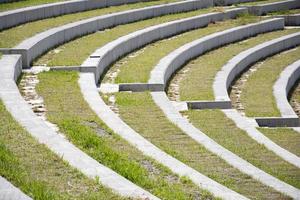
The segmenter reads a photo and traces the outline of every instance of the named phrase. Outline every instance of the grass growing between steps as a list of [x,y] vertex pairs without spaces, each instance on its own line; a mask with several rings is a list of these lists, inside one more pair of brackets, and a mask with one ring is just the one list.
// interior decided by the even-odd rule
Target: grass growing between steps
[[47,110],[47,116],[48,120],[57,125],[62,133],[75,145],[82,150],[101,163],[155,195],[163,199],[192,199],[197,198],[214,199],[209,193],[197,187],[184,178],[182,179],[172,173],[166,168],[158,164],[144,155],[132,146],[109,130],[97,117],[88,106],[81,95],[80,89],[78,85],[78,74],[75,72],[48,72],[39,74],[40,83],[38,84],[37,91],[44,99]]
[[254,1],[245,3],[238,4],[238,6],[250,6],[259,5],[271,3],[278,2],[284,2],[284,0],[258,0]]
[[115,6],[104,8],[81,12],[77,13],[64,15],[46,19],[24,24],[13,28],[2,31],[0,31],[0,48],[8,48],[13,47],[21,42],[27,38],[31,37],[38,33],[48,30],[48,29],[64,25],[73,22],[89,18],[107,14],[117,12],[133,9],[140,8],[147,6],[162,4],[163,3],[174,2],[174,0],[157,0],[155,1],[143,2],[118,6]]
[[285,182],[298,188],[300,188],[300,169],[288,163],[276,155],[272,152],[268,150],[262,145],[259,144],[252,139],[243,131],[236,127],[235,123],[226,117],[226,115],[219,110],[191,110],[184,113],[189,117],[192,124],[199,128],[201,130],[207,135],[218,143],[239,156],[244,159],[251,163],[255,166]]
[[[219,70],[233,57],[245,50],[252,47],[275,38],[299,31],[299,29],[290,29],[288,30],[278,31],[262,34],[252,38],[239,42],[234,43],[217,49],[209,52],[191,61],[183,67],[182,71],[187,69],[187,72],[183,73],[184,74],[179,84],[180,92],[180,100],[214,100],[213,87],[214,78]],[[180,70],[178,74],[183,74]]]
[[297,132],[292,129],[286,128],[259,128],[259,132],[260,131],[265,135],[268,137],[277,144],[282,147],[298,156],[300,156],[300,133]]
[[65,44],[51,51],[50,51],[35,62],[34,65],[42,65],[46,64],[49,66],[72,66],[81,65],[84,60],[92,53],[98,48],[122,36],[126,35],[130,33],[147,27],[171,21],[194,16],[210,12],[214,10],[213,8],[208,8],[194,11],[163,16],[150,19],[128,24],[122,25],[82,37]]
[[155,104],[151,98],[150,94],[146,92],[142,93],[127,93],[116,93],[116,102],[120,115],[125,122],[135,130],[161,149],[207,176],[224,185],[252,199],[282,199],[286,198],[272,189],[265,186],[248,176],[240,172],[231,166],[214,154],[212,154],[185,134],[168,120],[162,112]]
[[242,88],[241,98],[241,102],[245,109],[246,115],[252,117],[269,117],[280,116],[280,113],[277,107],[275,98],[273,94],[273,86],[278,78],[279,78],[280,74],[287,66],[300,59],[300,48],[295,48],[290,50],[289,50],[268,58],[261,62],[256,63],[257,70],[251,73],[247,80]]
[[294,9],[290,10],[285,10],[274,12],[273,12],[267,14],[272,16],[273,15],[290,15],[299,14],[300,13],[300,9]]
[[26,7],[38,5],[50,3],[61,2],[64,0],[19,0],[19,1],[4,3],[0,3],[0,11],[4,11],[8,10],[21,8]]
[[121,198],[114,194],[109,190],[103,187],[94,181],[89,179],[79,172],[71,167],[59,157],[54,154],[47,148],[44,145],[40,144],[27,133],[9,114],[2,102],[0,102],[0,176],[4,177],[9,180],[12,184],[19,188],[28,195],[37,200],[56,200],[67,199],[71,200],[76,199],[91,199],[111,199],[116,200]]
[[116,63],[112,69],[112,70],[116,70],[114,68],[119,68],[120,72],[116,78],[116,83],[124,83],[145,82],[149,81],[150,73],[153,68],[159,61],[162,58],[181,46],[187,43],[205,36],[206,35],[225,30],[231,28],[249,23],[258,21],[261,18],[257,17],[247,17],[241,17],[235,20],[228,20],[211,24],[207,27],[198,29],[191,31],[163,40],[148,45],[143,49],[141,53],[137,51],[127,56]]

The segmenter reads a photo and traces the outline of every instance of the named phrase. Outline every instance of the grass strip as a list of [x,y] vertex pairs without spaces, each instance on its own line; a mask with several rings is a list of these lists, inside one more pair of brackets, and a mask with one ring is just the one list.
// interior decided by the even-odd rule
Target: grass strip
[[278,11],[269,13],[267,14],[272,16],[273,15],[288,15],[299,14],[300,13],[300,9],[294,9],[290,10],[286,10]]
[[126,178],[138,185],[144,188],[153,194],[163,199],[195,199],[193,198],[214,199],[209,193],[197,187],[185,178],[180,178],[164,167],[160,165],[151,159],[145,156],[135,148],[116,135],[104,125],[90,109],[81,95],[80,89],[78,85],[78,73],[74,72],[48,72],[39,74],[39,78],[40,82],[37,87],[37,92],[44,98],[46,107],[48,111],[47,116],[48,120],[57,125],[62,133],[74,144],[79,148],[101,163],[107,166]]
[[117,12],[149,6],[161,4],[166,3],[174,2],[174,0],[158,0],[154,1],[136,3],[118,6],[115,6],[87,11],[72,14],[68,14],[51,18],[36,21],[20,25],[21,26],[14,27],[6,30],[0,31],[0,48],[9,48],[13,47],[19,43],[27,38],[31,37],[38,33],[45,31],[49,29],[67,24],[73,22],[89,18],[107,14]]
[[285,2],[282,0],[255,0],[255,1],[244,3],[238,4],[238,6],[250,6],[259,5],[271,3],[278,2]]
[[96,182],[90,179],[71,167],[59,157],[54,154],[45,146],[40,144],[25,131],[11,116],[5,108],[2,102],[0,102],[0,174],[28,195],[37,200],[74,199],[111,199],[116,200],[121,198],[114,194],[109,190],[103,187]]
[[122,59],[113,66],[112,70],[116,70],[113,68],[119,68],[120,71],[115,81],[118,83],[123,83],[146,82],[149,80],[150,73],[153,67],[158,63],[160,59],[167,55],[174,50],[187,43],[202,37],[209,34],[249,23],[258,21],[261,17],[247,16],[242,16],[235,20],[228,20],[221,22],[217,22],[213,24],[209,24],[207,28],[201,28],[194,30],[163,40],[156,42],[146,46],[141,53],[136,56],[133,56],[138,53],[136,51]]
[[275,98],[273,94],[273,86],[283,70],[289,65],[296,61],[300,58],[300,48],[295,48],[276,55],[272,56],[261,62],[256,63],[254,67],[257,67],[257,70],[251,73],[244,85],[242,89],[241,98],[241,102],[245,109],[246,115],[252,117],[268,117],[281,116],[277,106]]
[[135,130],[161,149],[190,166],[221,184],[246,196],[252,199],[285,199],[286,197],[280,194],[250,177],[244,174],[232,167],[216,155],[208,151],[184,133],[167,119],[161,110],[156,106],[148,92],[138,93],[116,93],[116,102],[120,115],[125,122]]
[[26,7],[38,5],[50,3],[61,2],[66,1],[64,0],[19,0],[17,1],[4,3],[0,3],[0,11],[3,11],[15,9]]
[[268,137],[273,141],[282,147],[293,153],[298,156],[300,156],[300,147],[299,149],[300,143],[300,134],[292,129],[288,128],[259,128],[259,132],[260,130],[262,133]]
[[290,164],[283,160],[272,152],[267,149],[264,145],[259,144],[249,137],[245,132],[240,129],[236,127],[235,123],[226,117],[224,113],[219,110],[192,110],[185,112],[189,118],[193,125],[200,129],[207,135],[218,143],[239,156],[244,159],[251,163],[255,166],[285,182],[298,188],[300,188],[300,169]]
[[[299,31],[299,29],[287,29],[289,30],[278,31],[262,34],[255,37],[228,45],[209,52],[189,62],[178,74],[184,74],[179,84],[180,92],[180,99],[184,101],[187,100],[214,100],[213,87],[212,89],[214,78],[217,73],[231,58],[235,56],[239,53],[252,47],[275,38]],[[181,73],[181,71],[185,70],[188,69],[187,72]]]
[[[180,13],[158,17],[150,19],[132,23],[118,26],[113,28],[98,32],[79,38],[60,46],[54,50],[50,51],[37,60],[33,65],[38,65],[59,66],[77,66],[81,64],[86,58],[98,48],[120,37],[141,29],[151,26],[163,23],[174,20],[190,17],[210,12],[214,10],[212,7],[208,9],[203,9],[184,13]],[[77,50],[80,49],[80,51]]]

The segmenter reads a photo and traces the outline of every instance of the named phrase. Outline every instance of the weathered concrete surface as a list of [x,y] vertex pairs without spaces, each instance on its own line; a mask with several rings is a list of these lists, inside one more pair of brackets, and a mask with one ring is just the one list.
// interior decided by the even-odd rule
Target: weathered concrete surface
[[197,171],[181,162],[169,155],[162,151],[154,145],[148,141],[139,134],[132,129],[113,112],[104,102],[100,96],[95,83],[95,78],[93,73],[81,73],[80,75],[79,84],[81,88],[81,91],[85,99],[91,108],[103,122],[115,132],[146,155],[154,159],[158,162],[167,167],[173,172],[181,176],[185,176],[192,180],[192,182],[202,188],[207,190],[213,194],[214,196],[229,200],[238,199],[248,199],[243,196],[231,190],[209,178],[203,175]]
[[288,95],[290,91],[296,83],[298,80],[300,76],[300,60],[298,60],[285,68],[281,73],[279,77],[275,83],[273,87],[273,92],[276,102],[278,108],[280,112],[282,117],[293,117],[298,118],[298,117],[289,103],[288,99]]
[[189,109],[230,109],[232,108],[231,101],[188,101],[186,102]]
[[260,127],[298,127],[300,126],[300,122],[298,116],[293,116],[295,117],[256,117],[255,119],[257,123]]
[[[116,40],[109,43],[95,51],[82,65],[82,72],[86,67],[88,72],[95,72],[96,80],[98,82],[101,74],[106,71],[109,66],[120,57],[125,55],[145,45],[154,41],[162,39],[190,30],[197,28],[203,27],[214,21],[220,21],[225,19],[232,18],[236,17],[238,14],[246,12],[246,9],[242,8],[228,10],[223,13],[217,12],[215,13],[205,14],[185,19],[178,20],[150,27],[140,30],[119,38]],[[147,87],[150,89],[155,89],[155,91],[162,89],[158,87]],[[150,85],[156,85],[158,86],[164,83],[150,83]],[[131,85],[135,87],[131,90],[137,90],[138,85]],[[144,87],[144,85],[141,85],[143,88],[138,89],[141,91]],[[91,67],[97,67],[94,71]],[[127,85],[127,90],[128,89],[129,85]]]
[[264,4],[251,6],[247,6],[249,10],[250,13],[256,15],[264,15],[270,12],[272,12],[284,10],[288,10],[293,9],[300,8],[300,0],[286,0],[282,1],[276,2]]
[[142,8],[109,14],[95,17],[71,23],[58,27],[50,29],[25,40],[13,48],[11,49],[0,49],[3,53],[8,54],[21,54],[22,58],[23,68],[28,68],[33,60],[48,50],[56,46],[69,41],[75,38],[92,33],[96,31],[102,30],[119,25],[142,20],[155,17],[169,14],[194,10],[211,6],[211,0],[189,0],[185,1]]
[[22,192],[21,190],[17,188],[4,178],[0,176],[0,199],[3,200],[32,200],[32,198],[31,198]]
[[300,26],[300,14],[295,14],[291,15],[280,15],[276,17],[283,17],[285,20],[285,25],[288,26]]
[[[221,46],[227,44],[251,37],[261,33],[279,30],[284,28],[284,23],[283,19],[272,19],[256,23],[247,25],[233,28],[206,36],[194,41],[187,44],[175,50],[160,60],[160,61],[151,72],[151,76],[148,82],[150,84],[163,84],[165,89],[169,80],[175,72],[187,62],[192,59],[203,54],[208,51]],[[217,101],[225,101],[230,101],[230,99],[217,99]]]
[[293,198],[298,199],[300,198],[300,190],[274,177],[249,163],[238,156],[234,154],[217,143],[195,127],[177,111],[169,100],[165,92],[151,92],[152,97],[155,102],[160,108],[164,113],[169,120],[177,126],[190,137],[210,151],[221,157],[223,159],[229,164],[244,173],[250,176],[266,185],[271,187],[278,191],[288,195]]
[[128,196],[134,198],[139,198],[143,199],[147,198],[157,200],[158,198],[129,181],[115,172],[99,163],[66,140],[64,136],[54,131],[41,119],[36,116],[20,94],[15,81],[20,73],[21,65],[21,59],[20,55],[3,55],[0,61],[0,97],[7,109],[16,121],[21,125],[35,138],[41,143],[46,145],[51,150],[64,160],[69,163],[72,167],[76,168],[88,177],[93,178],[99,177],[100,183],[123,196]]

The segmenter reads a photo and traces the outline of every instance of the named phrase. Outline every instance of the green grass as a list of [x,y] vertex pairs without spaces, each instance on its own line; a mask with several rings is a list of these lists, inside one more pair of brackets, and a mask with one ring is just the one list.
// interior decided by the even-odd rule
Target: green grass
[[183,70],[190,69],[184,74],[179,84],[180,92],[180,99],[185,101],[186,100],[214,100],[213,87],[212,89],[214,79],[218,71],[233,57],[239,53],[250,48],[254,46],[278,37],[282,36],[299,31],[299,30],[290,29],[288,30],[279,31],[268,33],[262,34],[244,41],[234,43],[217,49],[209,52],[193,60],[184,66]]
[[228,187],[252,199],[277,199],[286,198],[270,188],[263,185],[257,181],[233,168],[223,160],[208,151],[202,146],[197,143],[184,133],[167,119],[160,109],[157,107],[151,98],[150,94],[146,92],[142,93],[127,93],[116,93],[116,101],[119,112],[123,120],[135,130],[143,136],[161,149],[207,176]]
[[249,76],[247,81],[244,85],[242,89],[241,98],[241,102],[245,109],[246,115],[252,117],[269,117],[280,116],[280,113],[277,107],[275,98],[273,94],[273,86],[278,78],[281,72],[290,64],[296,61],[300,58],[300,48],[294,48],[294,49],[284,52],[268,58],[265,60],[256,64],[259,68]]
[[277,144],[289,151],[293,153],[298,156],[300,156],[300,134],[292,129],[286,128],[259,128],[259,132],[260,131],[265,135],[268,137]]
[[[210,8],[211,9],[206,9],[194,11],[163,16],[137,22],[118,26],[111,29],[107,29],[104,31],[97,32],[77,39],[58,47],[57,49],[50,51],[35,62],[34,65],[42,65],[46,64],[49,66],[72,66],[81,65],[84,60],[92,53],[98,48],[120,37],[130,33],[150,26],[159,24],[174,20],[179,19],[185,18],[201,14],[210,12],[214,9]],[[80,49],[80,51],[77,50]]]
[[264,4],[278,2],[283,1],[285,0],[256,0],[256,1],[244,3],[238,4],[240,6],[250,6]]
[[299,14],[300,13],[300,9],[294,9],[290,10],[285,10],[274,12],[269,13],[267,14],[272,16],[273,15],[288,15]]
[[268,150],[264,146],[259,144],[249,137],[247,133],[236,127],[235,123],[226,117],[224,113],[219,110],[191,110],[186,112],[192,124],[193,124],[207,135],[218,143],[239,156],[244,159],[251,163],[255,166],[285,182],[298,188],[300,188],[300,169],[288,163],[277,156],[272,152]]
[[162,58],[174,50],[187,43],[202,37],[209,34],[231,28],[237,26],[256,21],[260,19],[259,17],[241,17],[235,20],[227,20],[223,22],[219,22],[212,24],[205,28],[201,28],[184,33],[171,38],[159,41],[146,46],[142,53],[141,53],[136,56],[132,56],[137,53],[134,52],[122,59],[113,66],[112,70],[121,69],[115,81],[118,83],[123,83],[146,82],[149,80],[150,73],[153,68],[159,61]]
[[60,2],[65,1],[63,0],[20,0],[18,1],[6,3],[0,3],[0,11],[3,11],[15,9],[26,7],[38,5],[43,4],[49,3]]
[[103,187],[94,181],[89,179],[78,171],[74,169],[44,146],[45,145],[40,144],[25,131],[9,114],[2,102],[0,102],[0,176],[4,177],[28,195],[35,199],[39,200],[84,199],[122,199],[109,190]]
[[56,17],[46,19],[24,24],[7,30],[0,31],[0,48],[8,48],[13,47],[21,42],[26,39],[38,33],[48,30],[48,29],[64,25],[73,22],[85,19],[102,15],[117,12],[123,11],[131,9],[140,8],[147,6],[155,5],[165,3],[173,2],[176,0],[157,0],[155,1],[144,2],[138,3],[125,5],[108,7],[108,8],[97,9],[88,11],[64,15]]
[[39,74],[39,78],[40,82],[37,87],[37,93],[44,98],[46,107],[48,111],[47,116],[48,120],[58,125],[61,131],[72,143],[98,161],[128,179],[155,195],[163,199],[192,199],[197,197],[206,199],[214,199],[209,193],[197,187],[190,182],[180,178],[171,172],[166,168],[158,164],[151,159],[145,156],[138,150],[116,135],[103,124],[91,110],[81,95],[80,89],[78,85],[78,74],[75,72],[48,72]]

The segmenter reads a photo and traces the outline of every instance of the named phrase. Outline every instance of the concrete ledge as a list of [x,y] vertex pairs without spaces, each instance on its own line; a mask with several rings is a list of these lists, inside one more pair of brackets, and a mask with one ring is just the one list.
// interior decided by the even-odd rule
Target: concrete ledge
[[213,86],[214,93],[216,101],[230,101],[229,95],[227,90],[228,90],[234,80],[245,70],[252,64],[257,62],[267,57],[296,46],[300,44],[300,32],[295,33],[275,39],[256,46],[240,53],[227,62],[217,74],[214,81]]
[[256,15],[264,15],[270,12],[280,11],[284,10],[295,9],[300,7],[300,0],[286,0],[278,2],[264,4],[260,5],[251,6],[247,6],[248,8],[250,13]]
[[[94,79],[98,82],[101,74],[107,70],[113,62],[114,62],[119,58],[149,43],[175,35],[183,32],[198,28],[203,27],[214,21],[220,21],[229,18],[235,18],[238,14],[246,12],[246,8],[237,8],[221,13],[220,12],[216,13],[205,14],[193,17],[188,18],[165,23],[159,25],[153,26],[140,30],[119,38],[116,40],[109,43],[97,50],[82,64],[82,68],[94,66],[98,69],[95,75],[96,79]],[[148,83],[150,84],[159,85],[164,83]]]
[[241,3],[252,2],[256,0],[214,0],[214,5],[217,6],[223,6],[236,4]]
[[[255,128],[259,127],[258,126],[257,122],[255,119],[246,117],[241,115],[236,109],[229,109],[225,110],[222,110],[227,117],[233,121],[234,121],[237,127],[245,131],[248,135],[250,137],[258,143],[263,145],[268,149],[286,161],[299,168],[300,168],[300,158],[296,155],[279,146]],[[299,199],[300,195],[298,198],[294,197],[295,199]]]
[[185,102],[187,103],[189,109],[230,109],[232,108],[231,101],[189,101]]
[[31,198],[25,194],[19,189],[17,188],[9,182],[4,178],[0,176],[0,199],[5,200],[32,200],[32,198]]
[[104,15],[97,17],[95,17],[68,24],[45,31],[25,40],[21,43],[8,52],[3,53],[22,54],[22,58],[23,68],[28,68],[33,60],[48,50],[63,43],[67,42],[78,37],[92,33],[96,31],[101,30],[123,24],[146,19],[169,14],[181,12],[194,10],[207,7],[212,6],[212,0],[188,0],[185,1],[167,4],[148,7],[126,11]]
[[[201,38],[185,45],[177,49],[169,54],[165,57],[160,60],[160,61],[151,72],[151,76],[148,82],[150,84],[164,84],[164,88],[166,87],[169,80],[176,71],[181,68],[184,64],[190,60],[199,56],[213,49],[227,44],[245,39],[256,35],[262,33],[282,29],[284,28],[284,19],[272,19],[257,23],[251,24],[230,29],[220,32],[215,33]],[[218,99],[218,101],[230,101],[230,99]]]
[[98,177],[101,184],[109,188],[123,196],[139,199],[148,199],[158,200],[158,198],[129,181],[115,172],[99,163],[76,147],[61,135],[48,126],[44,121],[35,115],[30,107],[25,101],[20,94],[17,86],[15,82],[20,73],[21,65],[21,55],[3,55],[0,61],[1,70],[0,77],[0,97],[7,109],[16,121],[27,130],[29,134],[33,136],[39,142],[46,145],[51,150],[61,158],[72,166],[80,171],[87,176],[94,179]]
[[138,83],[129,83],[127,84],[119,84],[119,91],[130,91],[134,92],[149,91],[162,91],[163,89],[163,85],[157,84]]
[[[264,184],[269,186],[280,192],[284,193],[293,198],[298,199],[300,196],[300,190],[274,177],[258,168],[254,166],[250,163],[243,159],[238,156],[217,143],[200,130],[195,127],[185,118],[179,113],[168,98],[165,92],[151,92],[152,97],[157,106],[163,111],[166,116],[171,122],[177,126],[185,133],[197,142],[213,153],[217,155],[224,160],[229,164],[239,170],[243,173],[248,175],[261,182]],[[229,111],[232,109],[222,110],[225,111]]]
[[239,199],[243,200],[247,199],[247,198],[237,193],[218,183],[197,171],[174,158],[158,148],[136,132],[123,121],[107,106],[100,96],[95,84],[95,79],[94,74],[90,73],[81,73],[80,75],[79,84],[84,98],[91,108],[104,123],[114,131],[114,132],[134,146],[146,155],[152,158],[163,165],[170,169],[174,173],[178,174],[180,176],[184,176],[188,177],[191,181],[201,188],[205,189],[212,193],[216,197],[223,198],[221,199],[228,200]]
[[300,14],[297,14],[293,15],[286,15],[281,17],[284,17],[285,21],[285,25],[288,26],[300,26]]
[[[0,30],[6,29],[15,26],[32,21],[40,20],[43,19],[71,13],[80,12],[89,10],[102,8],[111,6],[115,6],[124,4],[141,2],[141,0],[112,0],[114,1],[106,0],[73,0],[71,1],[67,1],[55,3],[45,4],[34,6],[22,8],[19,9],[0,12]],[[4,0],[5,2],[10,1],[8,0]]]
[[256,121],[260,127],[298,127],[300,126],[300,122],[298,117],[258,117],[260,118],[255,118]]
[[76,71],[80,72],[81,68],[80,66],[56,66],[58,67],[54,66],[56,67],[50,67],[50,71]]
[[298,118],[298,117],[289,103],[288,99],[288,95],[290,91],[299,79],[300,75],[300,60],[298,60],[290,65],[284,69],[275,83],[273,87],[273,92],[276,102],[278,108],[280,112],[282,117],[287,117]]

